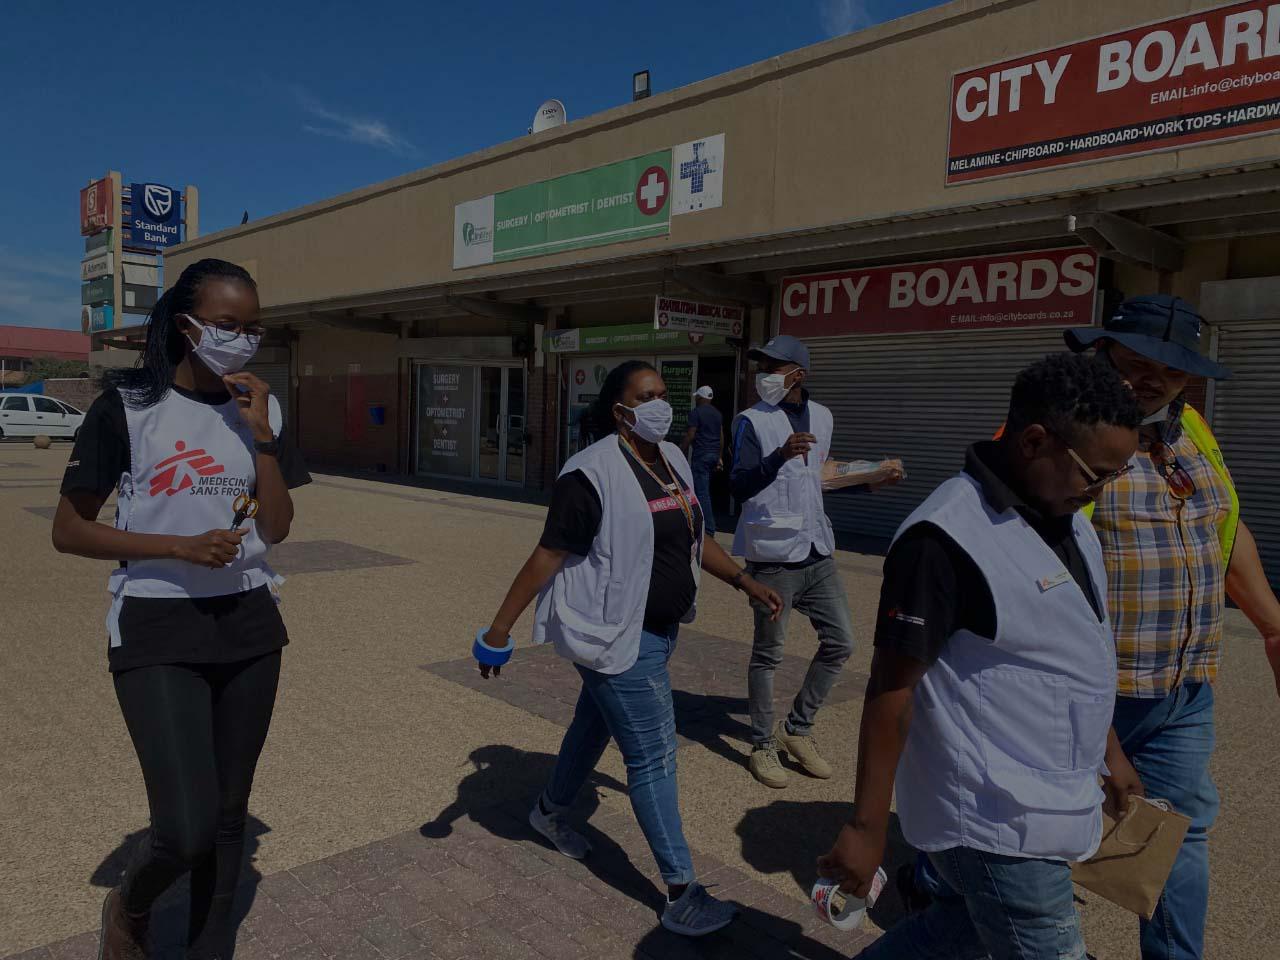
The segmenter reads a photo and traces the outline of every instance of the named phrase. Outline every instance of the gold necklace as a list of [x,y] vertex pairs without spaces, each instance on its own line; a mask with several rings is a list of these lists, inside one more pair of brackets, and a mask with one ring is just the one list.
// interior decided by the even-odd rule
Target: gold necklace
[[[692,540],[696,546],[697,537],[691,503],[687,499],[684,494],[683,489],[678,477],[668,463],[659,446],[658,451],[658,458],[663,464],[672,480],[676,499],[685,517]],[[642,458],[630,440],[624,435],[620,433],[618,435],[624,447],[661,489],[668,490],[668,485],[662,482],[650,465]]]

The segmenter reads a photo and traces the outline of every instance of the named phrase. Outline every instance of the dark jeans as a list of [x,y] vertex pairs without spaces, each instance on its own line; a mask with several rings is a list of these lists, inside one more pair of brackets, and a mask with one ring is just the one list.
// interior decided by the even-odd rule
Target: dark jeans
[[934,900],[928,909],[907,917],[859,955],[858,960],[892,960],[898,958],[917,960],[1084,960],[1086,953],[1075,908],[1069,865],[1062,862],[1001,856],[961,846],[927,855],[932,868]]
[[123,882],[124,908],[136,915],[148,911],[159,896],[184,873],[190,870],[192,898],[188,942],[223,947],[222,938],[228,935],[232,906],[241,865],[248,801],[256,766],[271,720],[282,658],[279,651],[254,659],[226,664],[196,665],[173,664],[141,667],[114,674],[115,691],[143,772],[152,822],[130,859]]
[[834,559],[827,557],[801,567],[748,562],[751,577],[780,594],[784,604],[783,612],[776,622],[770,622],[768,610],[753,602],[755,629],[749,668],[748,683],[753,745],[762,747],[773,740],[773,675],[783,656],[787,625],[792,608],[808,617],[817,631],[819,646],[787,718],[792,734],[807,735],[813,726],[817,713],[853,650],[853,627],[845,590]]
[[716,529],[711,490],[711,480],[719,458],[715,455],[699,455],[695,454],[690,464],[693,478],[694,492],[700,504],[704,519],[704,528],[707,535],[715,536]]

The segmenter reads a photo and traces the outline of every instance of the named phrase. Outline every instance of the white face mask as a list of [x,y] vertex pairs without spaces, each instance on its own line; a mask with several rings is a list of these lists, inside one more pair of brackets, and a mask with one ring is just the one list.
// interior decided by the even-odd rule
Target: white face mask
[[238,372],[253,358],[259,347],[261,336],[239,333],[221,341],[205,326],[189,315],[185,315],[188,322],[202,332],[198,343],[187,337],[193,348],[193,354],[214,374],[222,376]]
[[1142,420],[1142,426],[1159,423],[1163,423],[1167,418],[1169,414],[1169,405],[1167,404]]
[[789,374],[777,373],[758,373],[755,380],[756,392],[764,402],[773,405],[780,403],[790,390],[786,382]]
[[673,409],[665,399],[655,399],[640,404],[634,407],[627,407],[622,404],[617,404],[634,416],[634,424],[624,416],[624,421],[635,435],[646,441],[656,443],[665,438],[671,427],[673,420]]

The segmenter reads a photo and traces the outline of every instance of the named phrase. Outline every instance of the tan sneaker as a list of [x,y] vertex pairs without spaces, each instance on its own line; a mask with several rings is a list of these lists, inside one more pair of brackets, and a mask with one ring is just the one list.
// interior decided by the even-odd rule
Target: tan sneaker
[[785,788],[788,784],[788,774],[779,761],[776,747],[769,746],[753,748],[749,763],[750,771],[757,781],[771,788],[778,789]]
[[795,760],[799,763],[806,773],[818,779],[830,779],[833,774],[833,769],[828,761],[823,758],[818,750],[815,739],[812,735],[794,735],[787,732],[785,721],[778,721],[774,730],[775,741]]

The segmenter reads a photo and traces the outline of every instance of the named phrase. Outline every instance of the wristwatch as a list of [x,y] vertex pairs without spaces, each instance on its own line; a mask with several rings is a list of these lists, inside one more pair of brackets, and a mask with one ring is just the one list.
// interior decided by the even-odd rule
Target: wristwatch
[[256,452],[273,456],[277,456],[280,451],[280,446],[278,436],[273,436],[270,440],[266,441],[254,440],[254,447]]
[[741,591],[743,589],[742,585],[742,581],[747,575],[747,570],[739,570],[737,574],[730,580],[730,584],[737,590]]

